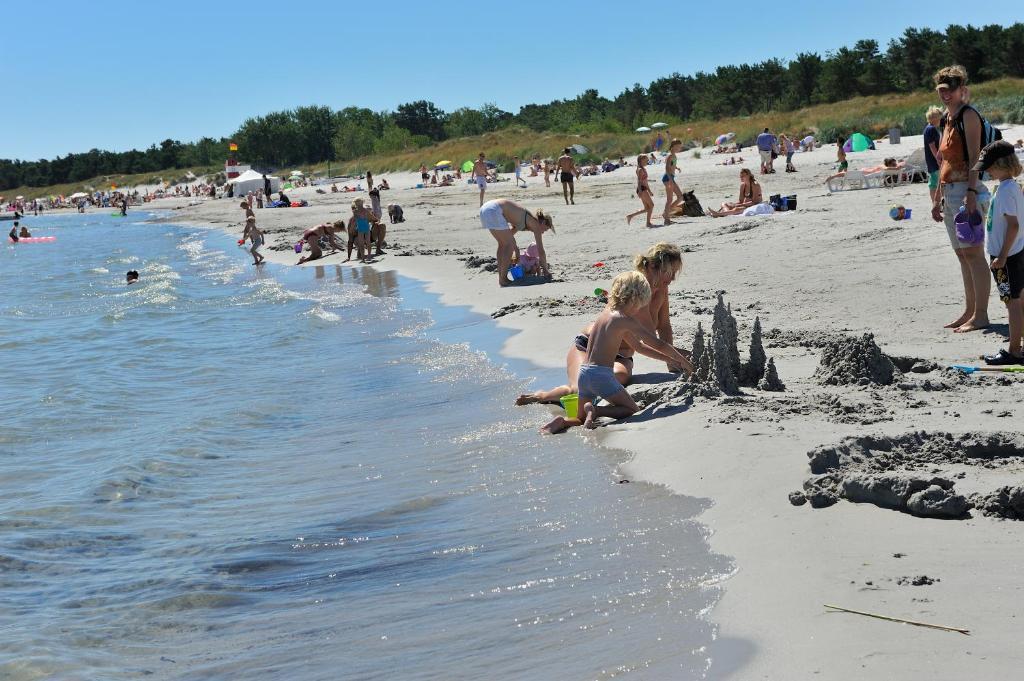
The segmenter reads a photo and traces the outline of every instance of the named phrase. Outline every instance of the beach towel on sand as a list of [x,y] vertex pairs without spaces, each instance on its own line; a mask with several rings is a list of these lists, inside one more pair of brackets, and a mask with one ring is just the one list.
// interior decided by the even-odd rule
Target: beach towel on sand
[[761,203],[747,208],[743,213],[744,216],[769,215],[775,212],[774,208],[768,203]]

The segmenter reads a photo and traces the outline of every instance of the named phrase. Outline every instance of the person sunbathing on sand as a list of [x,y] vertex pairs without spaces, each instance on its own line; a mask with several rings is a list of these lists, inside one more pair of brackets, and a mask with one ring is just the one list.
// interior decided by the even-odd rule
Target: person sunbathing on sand
[[740,214],[749,207],[762,203],[763,197],[761,187],[749,169],[743,168],[740,172],[741,183],[737,202],[723,202],[718,211],[709,208],[708,213],[714,217]]
[[[653,245],[644,255],[637,255],[634,259],[634,270],[643,274],[652,290],[652,296],[647,307],[633,317],[648,330],[657,334],[658,338],[668,343],[673,344],[673,332],[670,317],[668,288],[682,269],[681,251],[677,246],[664,242]],[[580,365],[584,362],[592,328],[589,324],[573,339],[566,357],[567,383],[548,390],[542,390],[520,395],[516,400],[517,405],[540,403],[558,404],[561,397],[577,392],[576,381]],[[663,359],[662,354],[651,351],[645,346],[624,341],[618,351],[613,369],[617,380],[624,386],[629,384],[633,376],[634,356],[636,352],[657,359]],[[668,371],[677,372],[682,370],[682,366],[668,362]],[[679,349],[686,357],[687,351]]]
[[[577,425],[592,428],[596,427],[595,419],[600,417],[625,418],[637,412],[639,407],[615,376],[612,368],[619,346],[629,336],[661,354],[668,360],[677,362],[688,372],[694,371],[691,363],[670,344],[659,339],[632,317],[649,304],[652,294],[650,286],[642,274],[634,271],[620,274],[613,281],[607,304],[593,325],[584,363],[580,366],[577,381],[579,392],[579,408],[585,419],[557,417],[541,428],[544,433],[555,434]],[[592,402],[600,396],[609,406],[595,407]]]
[[[889,170],[902,169],[905,165],[905,161],[898,161],[894,158],[885,158],[882,165],[867,167],[860,169],[863,174],[867,175]],[[847,174],[848,169],[843,169],[827,178],[825,181],[826,185],[832,180],[843,177]]]
[[303,240],[308,244],[310,251],[310,255],[301,257],[297,264],[300,265],[305,262],[315,260],[323,257],[323,252],[320,246],[320,237],[327,237],[329,243],[333,251],[341,251],[343,247],[335,240],[334,233],[345,228],[344,222],[338,221],[333,223],[327,222],[308,229],[303,234]]

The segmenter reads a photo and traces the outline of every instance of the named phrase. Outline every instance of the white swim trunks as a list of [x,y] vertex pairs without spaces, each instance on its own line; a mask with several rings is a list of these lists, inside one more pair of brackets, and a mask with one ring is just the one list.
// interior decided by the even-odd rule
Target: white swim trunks
[[481,207],[479,213],[481,222],[484,228],[490,230],[505,230],[512,229],[504,215],[501,205],[496,199],[485,203]]
[[486,178],[478,175],[475,179],[477,185],[482,188],[486,187]]

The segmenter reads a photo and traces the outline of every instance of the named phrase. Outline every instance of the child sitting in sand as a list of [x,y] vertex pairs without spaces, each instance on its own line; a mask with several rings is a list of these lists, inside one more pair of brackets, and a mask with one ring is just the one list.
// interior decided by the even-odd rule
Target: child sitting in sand
[[[638,341],[671,362],[680,366],[689,373],[693,373],[693,364],[669,343],[661,340],[632,317],[649,304],[652,292],[646,277],[640,272],[633,271],[620,274],[613,280],[606,307],[597,318],[590,333],[585,361],[580,367],[577,381],[579,413],[584,414],[584,419],[557,417],[543,427],[542,432],[553,434],[581,424],[588,428],[596,428],[595,419],[600,417],[625,418],[637,412],[639,407],[615,376],[613,366],[616,356],[623,341],[627,336]],[[609,406],[595,407],[592,402],[600,396]]]
[[521,254],[518,261],[519,266],[522,268],[524,276],[536,275],[540,274],[540,267],[539,248],[535,242],[529,245]]

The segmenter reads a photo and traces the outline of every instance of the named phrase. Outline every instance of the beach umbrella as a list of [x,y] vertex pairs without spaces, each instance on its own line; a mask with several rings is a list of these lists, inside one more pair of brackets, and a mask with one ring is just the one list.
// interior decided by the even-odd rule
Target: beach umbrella
[[650,127],[653,129],[658,129],[667,128],[669,127],[667,123],[661,122],[655,122],[657,123],[653,123]]
[[298,170],[293,170],[290,174],[291,177],[299,177],[304,176],[302,172]]
[[861,133],[853,133],[846,141],[843,147],[846,152],[861,152],[871,148],[873,148],[873,143],[868,137]]
[[67,197],[70,199],[85,198],[89,195],[83,192],[77,192]]
[[22,200],[25,198],[21,195],[17,195],[19,196],[16,196],[16,200]]
[[461,168],[462,172],[471,172],[473,168],[473,161],[467,160],[462,164]]
[[583,145],[579,144],[575,144],[570,147],[575,153],[580,154],[584,154],[589,153],[589,149]]
[[451,160],[440,160],[435,165],[435,169],[448,169],[451,165]]
[[721,145],[726,143],[734,139],[736,135],[732,132],[728,132],[730,133],[725,133],[718,136],[715,141],[715,145]]
[[644,133],[651,132],[652,128],[644,126],[643,126],[636,129],[636,132],[640,133]]

